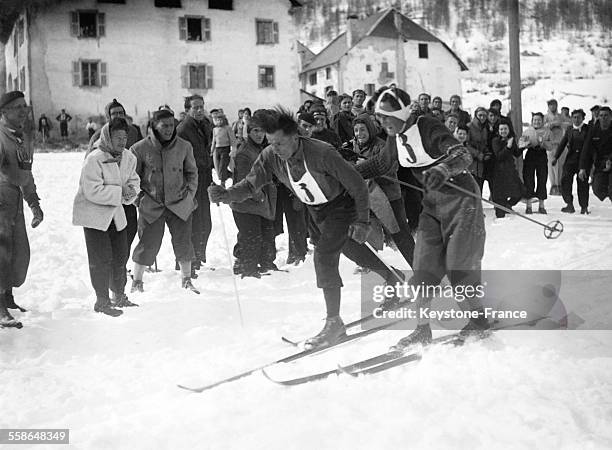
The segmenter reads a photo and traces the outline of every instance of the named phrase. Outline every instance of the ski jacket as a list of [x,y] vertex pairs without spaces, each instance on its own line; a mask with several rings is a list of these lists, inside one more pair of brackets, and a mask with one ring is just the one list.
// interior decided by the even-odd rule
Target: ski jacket
[[24,155],[27,155],[26,159],[31,160],[31,149],[28,149],[29,144],[13,130],[0,123],[0,191],[4,189],[17,189],[21,190],[23,197],[30,206],[38,202],[39,198],[37,193],[32,171],[20,166],[20,161],[24,159]]
[[198,172],[191,145],[189,142],[175,135],[170,142],[162,146],[152,130],[145,139],[137,143],[130,149],[137,158],[136,171],[141,181],[141,192],[139,206],[139,213],[148,223],[152,223],[160,217],[167,208],[183,220],[187,220],[197,205],[194,199],[198,183]]
[[566,162],[568,161],[577,163],[579,162],[581,153],[589,131],[589,126],[585,123],[583,123],[579,130],[572,126],[567,128],[561,140],[556,149],[555,156],[558,159],[563,153],[567,146],[568,150],[568,153],[566,157]]
[[586,138],[580,160],[580,169],[584,169],[590,171],[591,167],[594,165],[596,171],[600,171],[605,168],[606,160],[612,159],[612,125],[607,130],[603,130],[599,121],[590,128]]

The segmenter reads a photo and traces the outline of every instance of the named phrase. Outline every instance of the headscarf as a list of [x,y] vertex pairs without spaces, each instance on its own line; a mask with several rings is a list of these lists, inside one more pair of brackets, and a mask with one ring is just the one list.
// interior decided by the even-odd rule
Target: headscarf
[[107,160],[106,163],[116,162],[120,165],[123,152],[123,149],[118,151],[114,149],[111,138],[110,132],[109,123],[106,123],[101,130],[100,138],[94,143],[94,148],[100,149],[102,151],[109,154],[111,157],[111,159]]

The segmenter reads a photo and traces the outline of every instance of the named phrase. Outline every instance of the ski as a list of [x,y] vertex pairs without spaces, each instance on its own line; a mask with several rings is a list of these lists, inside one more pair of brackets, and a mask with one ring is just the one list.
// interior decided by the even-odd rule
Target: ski
[[[380,372],[387,369],[421,359],[421,352],[416,352],[410,353],[399,351],[389,351],[367,359],[345,366],[339,366],[334,369],[298,378],[286,380],[277,380],[273,378],[262,369],[262,372],[267,379],[277,384],[287,386],[293,386],[327,378],[332,375],[347,374],[353,376],[357,376],[361,374],[371,374]],[[445,344],[462,345],[466,340],[470,341],[473,336],[465,338],[458,332],[431,339],[433,340],[426,346]],[[493,332],[520,326],[533,326],[541,320],[547,317],[541,317],[527,321],[514,324],[497,327],[492,327],[485,336],[479,337],[479,340],[489,337]]]
[[[354,327],[366,324],[374,319],[378,318],[373,313],[368,315],[344,325],[347,330]],[[299,341],[285,337],[286,336],[281,336],[282,341],[295,347],[299,347],[302,341]],[[394,308],[386,309],[384,311],[392,311],[400,308],[405,304],[414,304],[411,302],[399,302]]]
[[343,339],[331,345],[318,347],[311,349],[303,350],[275,361],[267,363],[257,367],[211,384],[199,387],[190,387],[178,384],[178,387],[192,392],[199,393],[211,389],[220,385],[235,381],[274,365],[291,362],[307,356],[329,350],[346,343],[351,342],[382,330],[388,329],[401,322],[405,321],[405,319],[399,319],[389,323],[351,334],[349,334]]
[[[277,384],[287,386],[293,386],[323,379],[335,374],[335,375],[346,374],[354,376],[363,373],[364,370],[382,365],[397,360],[402,359],[407,362],[411,360],[420,359],[420,353],[415,353],[407,354],[402,352],[394,351],[389,351],[361,361],[356,362],[346,366],[338,366],[337,368],[322,372],[298,378],[286,380],[277,380],[273,378],[262,368],[262,372],[267,379]],[[428,345],[443,343],[456,337],[456,334],[437,337]]]

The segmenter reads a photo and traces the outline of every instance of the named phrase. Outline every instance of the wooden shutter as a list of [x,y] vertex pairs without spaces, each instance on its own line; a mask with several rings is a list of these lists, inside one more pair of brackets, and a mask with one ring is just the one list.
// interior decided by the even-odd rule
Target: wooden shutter
[[275,43],[279,43],[279,26],[278,22],[273,22],[273,42]]
[[98,37],[102,37],[105,36],[105,14],[103,13],[98,13],[97,16],[98,33]]
[[179,33],[179,39],[182,40],[187,40],[187,21],[185,17],[179,17],[178,19]]
[[70,32],[71,36],[78,36],[80,35],[79,28],[79,16],[78,12],[74,11],[70,13],[71,15],[71,25]]
[[100,78],[100,85],[103,86],[107,86],[107,63],[103,62],[100,62],[99,64],[100,70],[99,68]]
[[181,68],[181,88],[189,88],[188,77],[189,75],[188,70],[188,66],[186,65],[182,65]]
[[203,34],[203,40],[206,41],[212,40],[211,39],[210,18],[203,18],[202,20]]
[[72,64],[72,72],[73,86],[80,86],[81,84],[81,73],[80,62],[78,61],[73,61]]
[[213,70],[212,66],[208,65],[205,66],[206,72],[206,83],[205,87],[209,89],[213,89]]

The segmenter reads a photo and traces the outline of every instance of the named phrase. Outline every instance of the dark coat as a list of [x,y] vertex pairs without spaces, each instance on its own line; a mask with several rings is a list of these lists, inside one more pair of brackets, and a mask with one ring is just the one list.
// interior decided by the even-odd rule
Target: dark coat
[[341,144],[348,142],[353,138],[353,124],[352,124],[354,117],[352,113],[343,111],[340,111],[332,117],[331,122],[331,127],[338,135],[340,139]]
[[584,169],[590,171],[593,164],[596,171],[601,171],[605,168],[606,160],[612,159],[612,126],[605,130],[603,130],[599,121],[589,129],[580,158],[580,169]]
[[566,163],[574,164],[578,165],[583,147],[589,130],[589,127],[585,122],[579,130],[571,126],[567,128],[556,150],[555,155],[557,159],[561,157],[566,148],[568,148],[568,153],[566,157]]
[[524,194],[524,188],[515,166],[515,157],[519,156],[521,152],[518,148],[515,137],[510,148],[507,147],[508,139],[504,139],[499,136],[495,136],[492,141],[492,148],[495,159],[492,169],[491,179],[492,183],[492,195],[494,199],[521,198]]
[[[277,189],[273,183],[264,185],[261,190],[255,193],[252,197],[240,202],[231,202],[230,207],[233,211],[257,215],[272,221],[275,217],[276,211]],[[233,175],[233,183],[235,184],[244,179],[251,169],[263,149],[248,138],[244,144],[240,145],[234,158],[235,164]]]
[[471,153],[473,161],[468,170],[477,177],[483,178],[489,175],[485,169],[487,167],[487,163],[491,158],[492,154],[488,146],[489,138],[489,131],[487,123],[483,124],[476,118],[469,124],[468,131],[467,143]]
[[199,123],[190,116],[186,116],[184,120],[180,122],[177,128],[177,133],[179,137],[191,143],[196,164],[199,171],[210,170],[212,166],[212,160],[210,152],[213,132],[213,128],[209,121],[205,118]]

